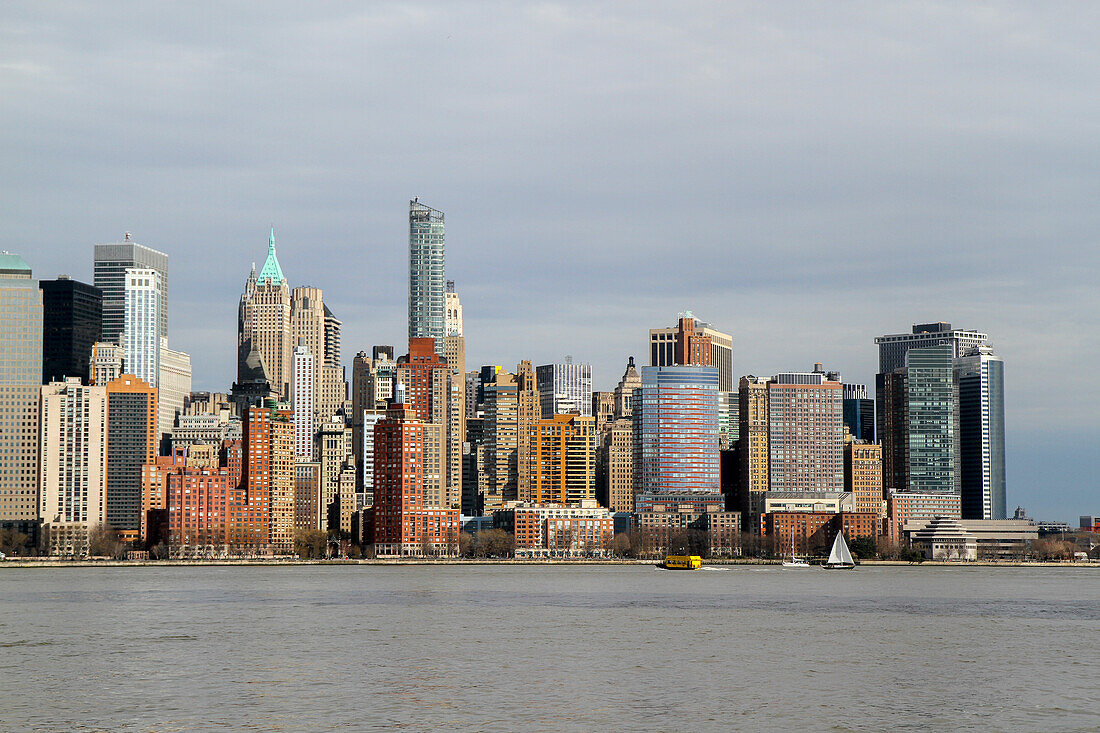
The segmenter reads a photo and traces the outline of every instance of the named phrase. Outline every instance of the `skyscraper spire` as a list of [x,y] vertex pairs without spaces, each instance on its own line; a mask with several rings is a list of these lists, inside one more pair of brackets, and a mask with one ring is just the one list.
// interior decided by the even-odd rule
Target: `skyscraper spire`
[[267,258],[259,274],[259,281],[271,280],[272,284],[278,285],[282,283],[285,279],[277,258],[276,251],[274,229],[272,225],[269,241],[269,250]]

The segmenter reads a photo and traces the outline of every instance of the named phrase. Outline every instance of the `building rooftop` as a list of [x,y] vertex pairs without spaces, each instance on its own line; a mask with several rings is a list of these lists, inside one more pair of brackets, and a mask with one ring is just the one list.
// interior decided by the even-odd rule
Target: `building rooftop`
[[12,276],[12,275],[30,278],[32,273],[31,268],[20,255],[4,251],[0,253],[0,275]]

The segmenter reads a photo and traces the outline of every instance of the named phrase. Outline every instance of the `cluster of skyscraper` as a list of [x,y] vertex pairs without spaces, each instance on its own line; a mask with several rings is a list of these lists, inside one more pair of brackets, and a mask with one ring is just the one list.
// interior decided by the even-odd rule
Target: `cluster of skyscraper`
[[141,469],[166,444],[191,392],[190,356],[168,348],[168,257],[132,241],[128,233],[122,243],[94,245],[94,285],[64,277],[36,283],[30,267],[19,255],[0,254],[0,306],[5,331],[0,338],[0,360],[4,363],[0,396],[5,406],[0,419],[0,523],[37,538],[42,525],[53,530],[54,538],[86,536],[90,528],[106,522],[135,541],[140,527]]
[[739,532],[789,534],[828,525],[851,533],[895,536],[906,520],[937,516],[1002,520],[1005,516],[1003,366],[983,334],[936,322],[877,339],[881,362],[874,393],[822,368],[735,380],[732,337],[684,312],[675,325],[649,331],[649,365],[637,369],[631,356],[615,390],[594,392],[592,367],[566,357],[560,364],[466,367],[462,303],[446,275],[444,214],[414,199],[409,206],[408,347],[404,355],[382,344],[354,355],[350,391],[341,359],[341,324],[316,286],[291,287],[279,263],[273,229],[263,267],[251,270],[239,301],[237,378],[227,393],[191,393],[189,357],[168,347],[168,256],[130,241],[96,246],[94,286],[64,278],[36,283],[20,256],[0,254],[0,521],[43,532],[43,544],[57,554],[79,554],[95,525],[106,525],[137,546],[164,543],[182,553],[215,546],[288,553],[299,530],[326,530],[374,547],[380,555],[453,554],[465,517],[490,517],[517,534],[517,552],[574,551],[578,537],[598,537],[630,526],[662,536],[683,529],[707,529],[718,551],[734,552]]

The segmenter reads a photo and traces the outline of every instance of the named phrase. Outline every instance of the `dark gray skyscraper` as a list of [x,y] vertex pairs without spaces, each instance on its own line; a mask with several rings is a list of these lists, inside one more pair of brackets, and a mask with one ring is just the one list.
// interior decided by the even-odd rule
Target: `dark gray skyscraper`
[[79,377],[84,384],[89,384],[92,345],[100,339],[102,323],[102,292],[94,286],[63,276],[51,281],[40,281],[39,286],[42,291],[43,302],[43,383],[63,381],[65,377]]
[[958,393],[953,368],[953,348],[948,344],[930,347],[908,349],[904,367],[879,376],[879,409],[880,421],[878,434],[883,446],[884,486],[904,492],[935,494],[960,494]]
[[871,443],[875,442],[875,413],[874,400],[868,397],[866,385],[844,383],[843,388],[843,421],[849,432],[854,438]]
[[1004,363],[989,347],[975,347],[955,361],[955,375],[958,383],[959,401],[961,491],[961,512],[964,519],[1005,519],[1007,515],[1005,461],[1004,390]]
[[126,232],[123,243],[95,244],[94,285],[103,292],[103,322],[101,340],[119,344],[125,325],[125,276],[127,268],[146,268],[156,270],[159,274],[159,334],[166,337],[168,333],[168,255],[132,241],[130,234]]
[[435,352],[443,355],[445,328],[445,284],[444,214],[425,205],[415,199],[410,202],[409,219],[409,338],[435,338]]

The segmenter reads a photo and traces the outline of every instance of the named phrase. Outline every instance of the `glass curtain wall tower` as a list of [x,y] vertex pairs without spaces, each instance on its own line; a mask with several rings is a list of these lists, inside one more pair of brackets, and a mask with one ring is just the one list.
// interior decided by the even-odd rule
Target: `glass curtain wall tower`
[[433,338],[435,342],[435,352],[443,356],[445,328],[445,289],[444,214],[414,199],[409,203],[409,338]]
[[125,325],[125,286],[127,269],[138,268],[157,270],[159,278],[158,332],[163,336],[168,336],[168,255],[132,241],[130,234],[126,232],[123,243],[96,244],[94,248],[94,285],[102,291],[102,314],[103,322],[100,340],[120,344]]

